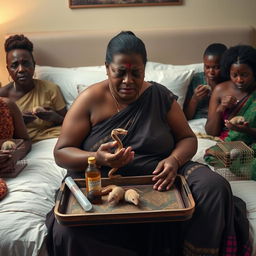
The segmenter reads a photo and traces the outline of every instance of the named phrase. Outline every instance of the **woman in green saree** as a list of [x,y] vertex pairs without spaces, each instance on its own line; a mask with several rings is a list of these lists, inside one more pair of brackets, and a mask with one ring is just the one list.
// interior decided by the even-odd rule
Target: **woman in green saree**
[[[221,65],[223,76],[230,79],[230,80],[216,86],[215,90],[213,92],[210,102],[207,122],[205,127],[207,134],[214,136],[218,136],[225,141],[243,141],[249,146],[256,150],[256,79],[256,49],[247,45],[239,45],[230,48],[224,53]],[[205,159],[207,163],[211,164],[214,160],[214,147],[212,147],[206,151]],[[236,124],[232,123],[230,120],[236,116],[243,116],[245,120]]]

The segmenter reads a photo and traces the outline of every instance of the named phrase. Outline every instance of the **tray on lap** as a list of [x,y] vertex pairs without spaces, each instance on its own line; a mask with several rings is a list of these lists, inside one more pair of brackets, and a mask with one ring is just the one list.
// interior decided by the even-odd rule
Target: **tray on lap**
[[[122,201],[114,206],[109,205],[107,201],[107,196],[102,196],[102,204],[93,204],[93,211],[89,212],[84,211],[68,188],[64,182],[60,189],[54,210],[55,216],[59,223],[70,226],[89,225],[115,224],[128,223],[156,222],[175,221],[183,221],[191,218],[194,211],[195,204],[189,188],[183,176],[178,175],[171,190],[162,192],[157,191],[152,189],[152,176],[144,176],[124,177],[117,179],[102,178],[102,185],[103,187],[114,184],[115,185],[121,186],[125,189],[134,188],[140,193],[140,202],[138,206]],[[85,194],[85,179],[75,179],[75,181],[82,191]]]

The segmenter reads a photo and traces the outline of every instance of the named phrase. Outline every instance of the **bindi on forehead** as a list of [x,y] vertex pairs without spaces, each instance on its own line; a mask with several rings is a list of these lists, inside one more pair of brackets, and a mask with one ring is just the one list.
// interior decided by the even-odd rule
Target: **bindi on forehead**
[[131,63],[124,63],[125,68],[127,69],[131,69],[132,65]]

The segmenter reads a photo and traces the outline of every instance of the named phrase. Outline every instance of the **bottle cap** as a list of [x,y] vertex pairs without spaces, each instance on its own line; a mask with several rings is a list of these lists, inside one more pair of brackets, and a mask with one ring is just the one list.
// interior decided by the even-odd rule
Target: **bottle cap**
[[96,161],[95,157],[88,157],[88,163],[91,164],[95,164],[96,162]]

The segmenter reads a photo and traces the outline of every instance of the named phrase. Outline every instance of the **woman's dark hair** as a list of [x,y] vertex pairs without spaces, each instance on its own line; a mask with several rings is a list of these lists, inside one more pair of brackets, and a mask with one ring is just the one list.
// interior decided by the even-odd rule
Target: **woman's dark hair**
[[256,78],[256,49],[251,46],[247,45],[236,45],[238,46],[231,47],[223,54],[221,62],[221,68],[222,76],[230,80],[230,69],[233,64],[245,64],[249,66],[252,70],[254,75],[255,80]]
[[224,44],[220,43],[213,43],[208,46],[204,52],[203,57],[212,55],[213,56],[217,56],[221,57],[223,54],[227,49],[227,48]]
[[130,54],[135,53],[141,55],[143,60],[143,63],[146,64],[147,60],[147,54],[145,46],[143,42],[140,38],[136,37],[134,33],[130,31],[123,31],[119,33],[119,34],[112,38],[108,44],[106,54],[106,63],[110,64],[113,60],[114,55],[119,54]]
[[30,53],[34,63],[35,63],[34,58],[32,52],[33,54],[33,43],[26,37],[22,34],[20,35],[13,35],[7,38],[4,45],[6,54],[12,50],[18,49],[22,49],[26,50]]

